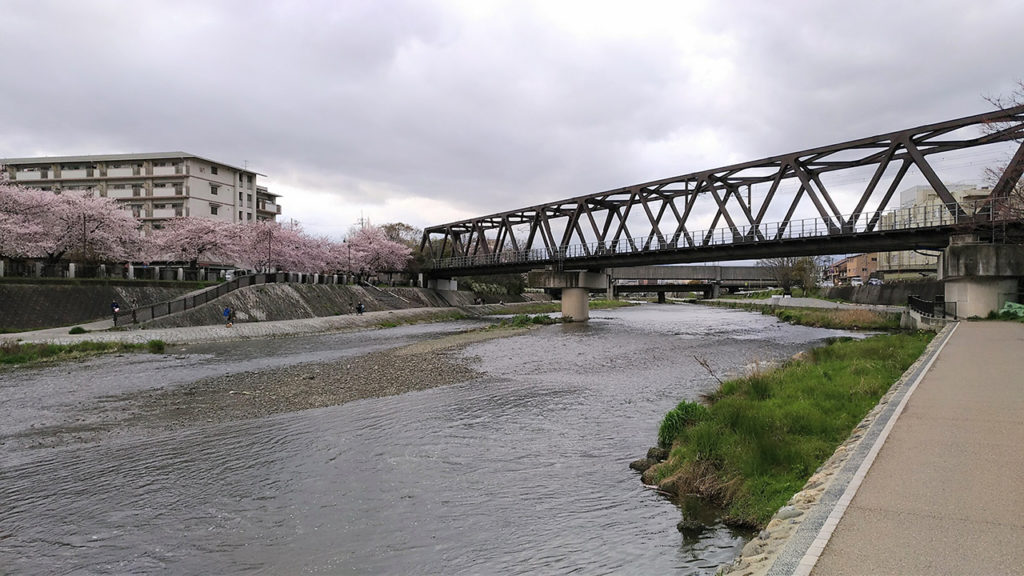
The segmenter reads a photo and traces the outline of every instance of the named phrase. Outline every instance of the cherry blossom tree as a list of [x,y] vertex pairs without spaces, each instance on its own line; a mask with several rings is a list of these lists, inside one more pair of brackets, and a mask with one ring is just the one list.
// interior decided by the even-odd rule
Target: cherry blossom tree
[[411,254],[411,249],[404,244],[390,240],[382,229],[374,226],[365,226],[353,231],[346,240],[346,251],[351,250],[351,266],[348,272],[362,275],[372,275],[382,271],[395,271],[404,270]]
[[154,231],[148,240],[147,261],[187,261],[191,268],[198,268],[200,261],[223,263],[235,263],[242,259],[244,242],[247,237],[246,224],[225,222],[203,218],[190,218],[180,217],[167,221],[161,229]]
[[20,188],[7,181],[5,172],[0,171],[0,257],[27,257],[34,252],[34,247],[45,235],[47,231],[44,225],[44,218],[54,195],[48,192]]
[[241,239],[240,260],[250,267],[265,270],[275,269],[302,272],[320,271],[325,265],[327,248],[321,246],[320,242],[303,233],[299,224],[293,224],[286,227],[275,221],[261,221],[244,226],[245,234]]
[[0,253],[10,256],[36,258],[45,258],[50,264],[55,263],[66,255],[86,262],[124,261],[136,256],[141,245],[138,229],[140,222],[113,200],[95,196],[90,192],[66,191],[59,193],[21,187],[4,180],[0,185]]

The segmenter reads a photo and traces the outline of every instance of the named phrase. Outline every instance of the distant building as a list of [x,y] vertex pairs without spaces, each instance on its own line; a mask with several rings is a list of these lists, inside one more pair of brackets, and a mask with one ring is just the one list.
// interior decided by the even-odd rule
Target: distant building
[[[919,185],[900,191],[900,208],[882,219],[881,227],[913,225],[915,221],[926,223],[948,217],[948,210],[931,186]],[[880,252],[876,255],[878,260],[877,266],[878,274],[888,280],[909,280],[937,276],[938,251],[921,251],[907,250],[903,251]],[[951,194],[964,208],[970,214],[974,212],[974,202],[985,200],[991,192],[991,188],[980,188],[973,185],[951,185],[947,187]]]
[[92,190],[100,196],[114,199],[121,203],[143,222],[143,232],[160,228],[162,222],[175,217],[194,217],[215,219],[227,222],[249,222],[275,219],[281,212],[278,196],[257,183],[258,173],[183,152],[19,158],[0,159],[0,165],[5,166],[11,180],[18,185],[46,190]]
[[828,266],[825,276],[826,281],[831,281],[835,285],[849,284],[854,281],[866,283],[870,278],[877,277],[879,265],[879,253],[869,253],[846,257]]

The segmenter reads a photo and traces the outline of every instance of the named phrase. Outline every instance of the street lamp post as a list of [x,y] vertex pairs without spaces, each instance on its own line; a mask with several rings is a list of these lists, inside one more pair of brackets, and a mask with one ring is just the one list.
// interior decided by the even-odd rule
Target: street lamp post
[[351,280],[352,269],[351,260],[351,245],[347,242],[347,238],[342,241],[346,245],[348,257],[348,263],[346,271],[350,282]]

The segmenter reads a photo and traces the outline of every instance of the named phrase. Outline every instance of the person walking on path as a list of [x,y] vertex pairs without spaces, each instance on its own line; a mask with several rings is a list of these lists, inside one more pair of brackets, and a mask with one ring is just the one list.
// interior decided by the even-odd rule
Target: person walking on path
[[225,323],[226,327],[232,327],[232,316],[233,310],[229,307],[225,307],[223,311],[223,316]]
[[117,324],[117,317],[120,309],[118,304],[115,299],[111,304],[111,311],[113,320],[113,324],[116,328]]
[[365,309],[364,303],[360,302],[359,302],[356,308],[357,312],[358,315],[362,315]]

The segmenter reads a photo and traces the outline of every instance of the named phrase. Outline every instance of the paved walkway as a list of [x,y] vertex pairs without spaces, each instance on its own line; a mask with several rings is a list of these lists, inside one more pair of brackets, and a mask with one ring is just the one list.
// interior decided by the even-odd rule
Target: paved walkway
[[1024,575],[1024,324],[1003,322],[960,322],[933,364],[909,395],[903,410],[880,437],[876,457],[855,478],[794,574],[833,575]]

